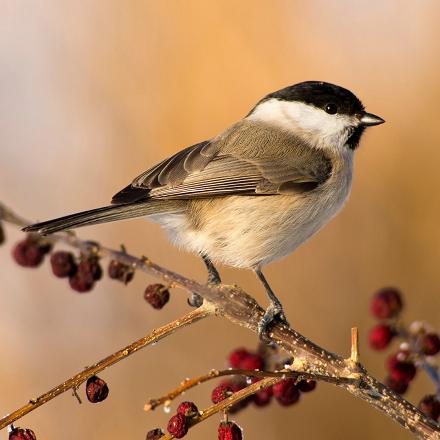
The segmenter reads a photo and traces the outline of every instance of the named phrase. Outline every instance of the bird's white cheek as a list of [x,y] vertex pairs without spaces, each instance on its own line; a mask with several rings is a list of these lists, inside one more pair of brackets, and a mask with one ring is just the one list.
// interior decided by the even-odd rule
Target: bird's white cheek
[[348,135],[347,128],[354,124],[353,117],[342,115],[331,115],[322,110],[306,104],[298,102],[291,102],[272,99],[260,104],[248,118],[274,124],[282,128],[304,137],[311,143],[316,146],[323,147],[327,145],[338,147],[345,144]]

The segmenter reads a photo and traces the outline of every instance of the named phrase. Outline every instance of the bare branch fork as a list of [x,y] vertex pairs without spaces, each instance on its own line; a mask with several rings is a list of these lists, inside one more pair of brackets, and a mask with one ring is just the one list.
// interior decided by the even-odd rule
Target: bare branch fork
[[[210,315],[220,316],[257,334],[257,325],[265,312],[254,299],[239,287],[234,285],[205,285],[189,279],[156,264],[146,258],[138,258],[117,250],[110,249],[93,242],[82,241],[72,233],[60,233],[48,237],[49,240],[60,242],[81,250],[95,252],[102,257],[109,257],[156,277],[175,287],[180,287],[189,292],[195,292],[205,298],[204,306],[156,330],[152,333],[79,373],[72,378],[11,414],[0,420],[0,429],[58,395],[70,389],[74,390],[89,377],[151,343],[160,337],[164,337],[181,327]],[[440,426],[410,403],[370,375],[359,362],[359,355],[357,330],[352,331],[351,357],[347,359],[328,351],[314,343],[290,327],[278,323],[273,329],[269,336],[274,343],[288,352],[293,358],[291,369],[297,374],[333,383],[381,411],[419,438],[440,440]],[[220,411],[264,387],[280,381],[280,376],[268,377],[239,391],[223,401],[202,412],[200,420]],[[15,214],[0,203],[0,220],[21,226],[31,223]],[[173,438],[167,435],[163,438]]]

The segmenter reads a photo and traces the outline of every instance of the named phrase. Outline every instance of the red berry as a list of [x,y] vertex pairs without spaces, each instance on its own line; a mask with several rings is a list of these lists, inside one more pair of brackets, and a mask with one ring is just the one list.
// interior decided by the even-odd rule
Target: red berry
[[273,396],[273,391],[272,386],[270,386],[260,390],[256,393],[254,394],[253,399],[254,404],[259,407],[263,407],[268,405],[271,401]]
[[248,370],[260,370],[264,369],[264,361],[262,357],[256,354],[248,354],[248,356],[244,357],[241,362],[240,367],[241,369]]
[[11,430],[9,434],[9,440],[36,440],[36,438],[35,434],[32,430],[28,429],[25,429],[17,427]]
[[188,425],[187,418],[183,415],[179,413],[175,415],[169,420],[167,428],[169,433],[173,435],[173,436],[177,438],[181,438],[185,436],[188,430]]
[[298,382],[296,385],[301,392],[305,393],[313,391],[316,387],[317,383],[315,380],[310,379],[306,379]]
[[51,254],[50,261],[51,265],[53,274],[57,277],[62,278],[71,276],[77,271],[77,266],[75,262],[73,254],[70,252],[62,251],[58,251]]
[[158,440],[165,434],[162,429],[158,428],[151,430],[147,433],[146,438],[146,440]]
[[108,267],[108,274],[110,278],[123,282],[125,284],[129,283],[133,279],[134,275],[134,270],[130,266],[120,262],[116,260],[111,260]]
[[178,413],[190,418],[195,416],[199,414],[199,412],[197,406],[192,402],[187,401],[180,403],[180,404],[177,409],[177,413]]
[[286,406],[292,405],[298,401],[300,396],[300,392],[295,384],[295,379],[289,378],[281,381],[273,385],[273,394],[281,405]]
[[388,363],[388,368],[390,375],[390,377],[397,381],[409,383],[410,381],[414,379],[417,370],[413,362],[403,357],[406,356],[402,353],[397,353],[389,358]]
[[95,281],[92,275],[89,271],[80,270],[81,263],[73,276],[69,277],[69,283],[72,289],[80,293],[88,292],[94,287]]
[[402,309],[403,306],[400,292],[397,288],[388,287],[380,290],[373,296],[370,307],[371,307],[371,312],[373,316],[379,319],[387,319],[392,318],[398,315]]
[[236,424],[233,422],[221,422],[218,429],[218,439],[221,440],[242,440],[243,437],[241,428]]
[[395,392],[399,394],[403,394],[407,391],[408,387],[408,382],[405,382],[400,380],[396,380],[390,376],[385,379],[385,384],[391,389]]
[[168,289],[164,285],[160,284],[154,284],[147,286],[147,287],[144,293],[144,298],[153,308],[157,309],[161,309],[168,302],[170,297],[170,293]]
[[393,331],[389,325],[382,324],[378,324],[370,330],[368,338],[370,347],[375,350],[382,350],[386,348],[390,343],[394,335]]
[[427,395],[420,401],[419,405],[419,409],[427,415],[433,419],[437,421],[439,419],[440,415],[440,401],[437,396],[433,395]]
[[244,348],[238,348],[230,353],[228,358],[229,364],[232,368],[241,368],[241,364],[243,360],[244,359],[250,354],[248,350]]
[[89,257],[80,262],[78,266],[78,271],[80,271],[84,273],[85,274],[90,274],[90,275],[94,281],[99,281],[102,277],[102,269],[98,259],[95,257]]
[[220,402],[228,397],[233,394],[233,390],[231,386],[225,383],[222,383],[213,389],[211,396],[211,399],[214,404],[216,404]]
[[24,267],[38,267],[42,262],[46,253],[45,246],[41,246],[38,241],[28,236],[26,239],[19,242],[14,246],[12,253],[15,260],[18,264]]
[[440,350],[440,339],[438,335],[434,333],[428,333],[422,338],[421,345],[421,349],[424,354],[429,356],[436,355]]
[[109,389],[105,381],[96,376],[92,376],[87,380],[86,387],[86,393],[88,400],[92,403],[98,403],[106,399],[109,393]]
[[[243,389],[247,386],[246,381],[241,378],[235,378],[232,380],[226,380],[221,382],[221,385],[223,385],[230,389],[234,393]],[[230,414],[235,414],[241,410],[248,406],[248,405],[252,400],[252,396],[243,399],[231,406],[228,410]]]

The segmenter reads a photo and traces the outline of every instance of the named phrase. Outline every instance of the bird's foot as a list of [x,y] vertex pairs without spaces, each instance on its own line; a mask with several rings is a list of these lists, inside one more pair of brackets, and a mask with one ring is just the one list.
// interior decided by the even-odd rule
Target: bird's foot
[[271,341],[269,337],[269,333],[271,328],[274,324],[281,323],[290,326],[286,318],[281,304],[279,303],[271,302],[268,308],[267,308],[263,317],[258,324],[258,334],[261,341],[270,345]]

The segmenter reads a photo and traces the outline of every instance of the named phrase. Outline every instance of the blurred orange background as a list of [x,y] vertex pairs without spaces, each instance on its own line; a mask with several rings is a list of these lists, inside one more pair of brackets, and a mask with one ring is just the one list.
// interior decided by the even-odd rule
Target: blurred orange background
[[[440,328],[439,295],[440,204],[438,194],[440,71],[440,5],[436,0],[304,1],[222,0],[102,1],[2,1],[0,21],[0,199],[28,218],[41,220],[107,204],[114,193],[145,169],[182,148],[213,136],[240,118],[265,94],[296,82],[313,79],[329,81],[347,87],[363,100],[368,110],[385,118],[388,123],[367,132],[357,153],[353,191],[347,206],[335,220],[293,255],[266,268],[266,275],[283,301],[290,321],[298,330],[329,349],[347,356],[351,325],[360,327],[363,362],[373,374],[383,379],[385,355],[369,351],[365,337],[374,320],[368,314],[369,298],[376,288],[389,284],[401,287],[406,295],[406,321],[423,318]],[[10,246],[23,235],[8,227],[8,243],[0,249],[2,360],[0,364],[0,414],[5,414],[97,360],[188,311],[184,292],[174,291],[170,304],[160,313],[151,309],[141,297],[145,286],[153,281],[139,272],[128,288],[105,278],[90,294],[76,295],[63,280],[53,278],[47,262],[38,271],[19,268],[10,258]],[[143,413],[144,402],[173,388],[184,378],[225,366],[225,356],[234,346],[256,346],[256,336],[221,319],[210,319],[188,328],[100,374],[110,385],[110,396],[102,405],[79,404],[67,393],[20,420],[18,425],[33,428],[39,439],[143,439],[149,429],[165,425],[169,416],[162,411]],[[249,439],[412,438],[394,422],[334,386],[322,384],[295,407],[250,408],[235,417]],[[131,253],[146,256],[189,277],[204,281],[206,274],[200,259],[173,248],[157,225],[140,220],[85,228],[79,234],[117,248],[123,242]],[[266,305],[265,293],[252,273],[220,267],[225,282],[237,282]],[[218,416],[190,431],[190,439],[216,438]],[[421,373],[407,395],[414,403],[434,388]],[[211,385],[206,385],[185,395],[202,407],[208,406]]]

